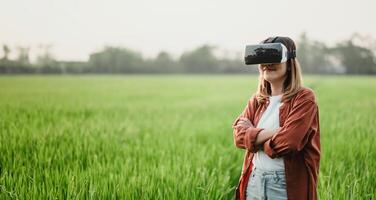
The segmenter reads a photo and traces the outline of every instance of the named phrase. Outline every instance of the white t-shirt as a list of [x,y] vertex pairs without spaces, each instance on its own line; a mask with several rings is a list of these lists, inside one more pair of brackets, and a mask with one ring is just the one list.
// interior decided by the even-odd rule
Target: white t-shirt
[[[279,108],[281,104],[281,99],[282,95],[278,95],[276,96],[270,96],[269,99],[269,104],[267,108],[262,115],[257,125],[258,128],[270,129],[273,130],[279,128]],[[252,162],[253,162],[253,166],[264,170],[283,170],[284,168],[284,162],[282,156],[281,158],[277,158],[271,159],[268,155],[264,153],[264,151],[260,149],[256,154],[255,152]]]

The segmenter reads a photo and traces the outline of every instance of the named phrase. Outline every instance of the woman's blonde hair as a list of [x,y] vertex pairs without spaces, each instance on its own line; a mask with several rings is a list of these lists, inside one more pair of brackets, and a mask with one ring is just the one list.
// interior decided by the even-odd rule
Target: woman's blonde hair
[[[287,70],[286,68],[285,80],[283,84],[283,93],[282,97],[281,102],[284,102],[289,100],[301,89],[302,85],[302,77],[301,70],[299,62],[296,58],[292,58],[287,60],[286,64]],[[272,92],[270,83],[263,78],[260,73],[258,88],[256,93],[256,97],[259,103],[264,103],[268,99]],[[270,42],[276,43],[278,42],[284,44],[287,48],[289,52],[296,51],[296,47],[294,41],[287,37],[272,37],[260,42],[263,43],[272,43]]]

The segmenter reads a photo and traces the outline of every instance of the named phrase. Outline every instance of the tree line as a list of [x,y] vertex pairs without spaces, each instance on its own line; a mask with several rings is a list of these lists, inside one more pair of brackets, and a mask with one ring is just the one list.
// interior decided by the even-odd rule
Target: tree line
[[[89,58],[86,62],[68,61],[58,61],[50,53],[50,46],[46,46],[42,54],[38,56],[35,62],[31,63],[29,57],[29,48],[25,47],[19,47],[14,51],[17,51],[17,57],[10,60],[9,55],[12,50],[5,43],[3,46],[3,56],[0,60],[0,74],[85,74],[89,73],[98,74],[126,74],[145,73],[149,74],[184,73],[201,74],[252,73],[257,73],[257,68],[245,65],[240,52],[238,57],[234,58],[216,56],[214,51],[217,47],[209,45],[202,45],[193,50],[184,52],[178,59],[174,59],[168,52],[161,51],[155,58],[144,58],[141,53],[135,51],[128,48],[122,47],[108,46],[97,52],[90,54]],[[304,73],[319,74],[376,74],[376,41],[372,38],[358,34],[354,34],[348,39],[331,46],[326,45],[325,43],[308,38],[306,33],[302,33],[297,41],[297,55]]]

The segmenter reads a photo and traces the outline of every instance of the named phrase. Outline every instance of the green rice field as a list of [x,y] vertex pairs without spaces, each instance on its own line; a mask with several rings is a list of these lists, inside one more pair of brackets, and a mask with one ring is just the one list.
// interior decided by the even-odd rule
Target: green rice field
[[[249,98],[256,89],[258,78],[254,75],[151,75],[101,76],[97,75],[79,76],[49,76],[0,76],[0,199],[169,199],[233,199],[234,193],[240,174],[245,150],[236,148],[233,141],[232,123],[244,108]],[[306,76],[303,83],[315,91],[320,111],[321,145],[321,158],[318,191],[319,199],[376,199],[376,77],[368,76]]]

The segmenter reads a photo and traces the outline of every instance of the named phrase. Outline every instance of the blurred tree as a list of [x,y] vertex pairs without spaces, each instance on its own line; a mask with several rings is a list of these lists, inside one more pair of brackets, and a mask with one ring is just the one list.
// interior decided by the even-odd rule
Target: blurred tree
[[338,44],[332,49],[333,53],[337,54],[339,57],[343,65],[345,66],[347,75],[348,74],[375,74],[376,72],[376,66],[374,53],[369,49],[355,45],[351,39],[344,42],[342,42]]
[[89,61],[88,65],[92,67],[93,72],[112,73],[128,73],[126,72],[132,73],[141,72],[145,71],[145,64],[140,53],[135,52],[125,48],[111,47],[105,47],[105,49],[99,52],[94,53],[90,55]]
[[308,73],[316,73],[320,74],[327,73],[331,73],[335,72],[335,70],[332,63],[331,63],[329,58],[330,50],[324,43],[316,41],[312,41],[308,39],[307,34],[303,32],[300,36],[297,43],[297,57],[301,65],[303,72]]
[[61,67],[60,69],[58,63],[56,60],[53,56],[51,52],[52,45],[50,44],[45,44],[47,45],[41,44],[40,43],[39,48],[40,48],[42,53],[36,57],[36,64],[38,68],[37,71],[41,73],[60,73],[62,72]]
[[20,63],[18,64],[24,65],[28,65],[30,64],[29,59],[29,53],[30,49],[31,48],[27,47],[18,46],[17,48],[18,52],[18,56],[16,60],[16,61]]
[[353,43],[354,44],[358,46],[366,48],[370,50],[375,54],[376,50],[376,39],[369,35],[363,35],[358,33],[354,33],[350,38],[350,39]]
[[180,71],[178,65],[167,52],[161,51],[158,55],[152,62],[152,67],[155,71],[165,73],[175,73]]
[[2,60],[8,60],[8,57],[10,52],[10,48],[5,44],[3,46],[3,52],[4,56],[3,56]]
[[[5,43],[3,46],[3,56],[0,60],[0,73],[110,73],[248,73],[258,73],[257,67],[244,65],[243,52],[237,52],[236,56],[231,56],[229,51],[218,52],[218,48],[208,45],[203,45],[191,51],[184,52],[178,60],[174,60],[167,52],[162,51],[154,58],[144,60],[141,54],[127,48],[106,46],[100,51],[92,53],[87,62],[67,61],[56,61],[51,52],[52,45],[40,45],[41,53],[38,55],[35,63],[30,63],[29,56],[30,47],[17,47],[18,56],[14,60],[9,58],[11,50]],[[297,55],[305,73],[318,73],[322,74],[333,73],[364,74],[376,74],[376,40],[371,37],[354,33],[349,40],[342,41],[333,47],[329,47],[324,43],[312,40],[308,38],[306,33],[302,33],[297,41]]]
[[214,73],[220,71],[217,67],[219,63],[217,59],[214,55],[212,51],[214,47],[208,45],[204,45],[192,51],[183,53],[180,59],[180,62],[186,72],[193,73],[207,73],[211,72]]

